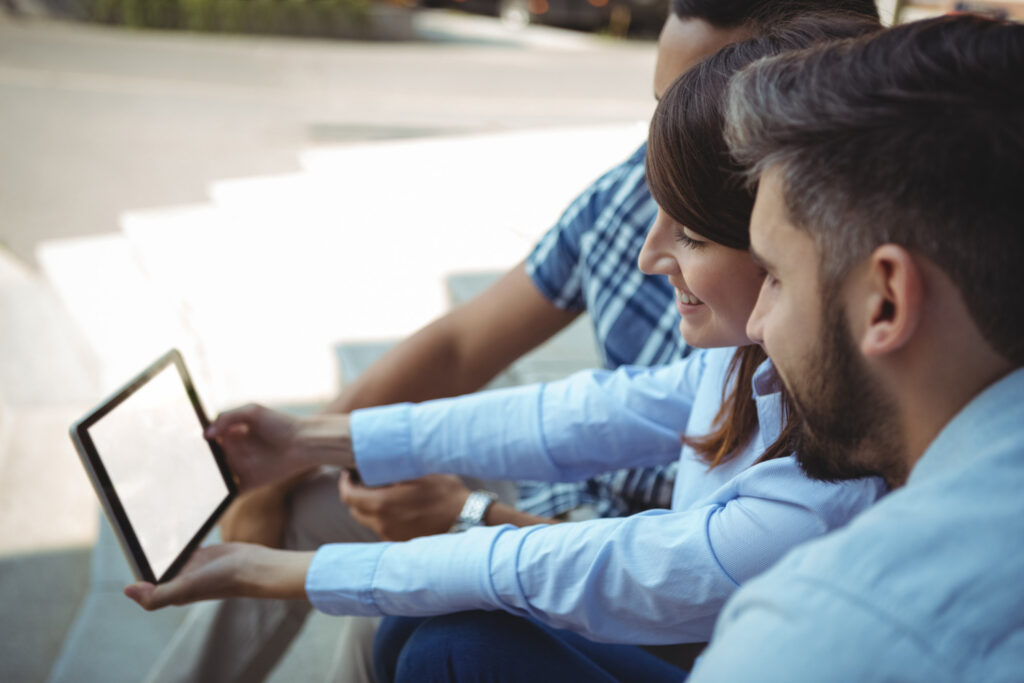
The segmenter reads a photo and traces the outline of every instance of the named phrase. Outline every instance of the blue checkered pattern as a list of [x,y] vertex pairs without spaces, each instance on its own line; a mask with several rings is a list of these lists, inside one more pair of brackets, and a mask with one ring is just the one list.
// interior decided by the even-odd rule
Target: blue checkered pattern
[[[678,330],[679,315],[675,307],[673,290],[664,277],[643,275],[637,267],[638,254],[658,210],[646,185],[644,171],[646,144],[623,163],[602,176],[571,204],[555,226],[544,235],[526,261],[527,272],[539,290],[559,308],[589,312],[605,367],[663,364],[685,357],[689,351]],[[555,516],[584,505],[592,505],[599,516],[622,516],[651,508],[670,508],[676,464],[663,467],[623,470],[579,483],[548,483],[520,482],[519,508],[536,515]]]

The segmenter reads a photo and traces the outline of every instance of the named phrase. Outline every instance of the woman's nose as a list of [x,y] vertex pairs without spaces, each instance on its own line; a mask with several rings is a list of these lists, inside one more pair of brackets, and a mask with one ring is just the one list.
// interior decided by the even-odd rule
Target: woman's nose
[[669,227],[669,219],[659,210],[656,218],[646,237],[645,241],[638,258],[638,266],[641,271],[649,275],[661,274],[666,275],[678,271],[677,264],[670,247],[672,243]]

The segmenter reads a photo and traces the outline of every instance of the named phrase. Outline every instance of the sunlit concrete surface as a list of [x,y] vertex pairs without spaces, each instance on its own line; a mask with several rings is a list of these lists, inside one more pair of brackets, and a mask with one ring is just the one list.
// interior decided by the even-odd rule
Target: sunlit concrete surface
[[449,276],[470,271],[502,271],[518,262],[571,199],[603,170],[628,155],[644,137],[643,125],[607,126],[370,143],[305,152],[302,173],[225,181],[212,186],[213,203],[124,213],[119,234],[43,242],[37,251],[41,266],[100,360],[101,388],[108,393],[172,345],[182,348],[214,408],[251,400],[296,402],[327,399],[338,390],[332,347],[338,343],[399,338],[442,313],[448,306],[446,286]]
[[0,22],[0,240],[19,258],[33,264],[39,238],[110,233],[123,210],[205,201],[207,184],[216,179],[299,170],[295,149],[310,146],[368,140],[645,121],[653,109],[652,80],[654,51],[652,43],[627,43],[539,27],[509,32],[486,18],[427,12],[420,17],[425,39],[407,43],[357,43],[116,30],[108,27],[29,22]]
[[[97,504],[66,433],[69,423],[172,345],[182,349],[211,412],[248,399],[308,408],[338,391],[343,363],[362,367],[374,353],[479,289],[495,273],[519,261],[577,191],[636,148],[651,110],[652,46],[541,28],[511,31],[487,19],[432,11],[417,18],[420,41],[400,44],[364,44],[127,31],[40,21],[0,21],[0,599],[0,681],[136,681],[182,614],[147,615],[119,595],[128,567],[101,527]],[[507,381],[548,380],[594,359],[583,320],[575,331],[514,368]],[[272,680],[310,680],[332,652],[331,620],[317,617]]]

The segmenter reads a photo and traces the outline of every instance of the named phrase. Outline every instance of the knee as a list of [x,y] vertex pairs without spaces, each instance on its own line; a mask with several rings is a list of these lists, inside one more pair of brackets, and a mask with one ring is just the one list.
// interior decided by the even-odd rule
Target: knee
[[378,683],[389,683],[395,679],[395,672],[396,664],[412,633],[422,624],[428,620],[425,618],[388,616],[382,620],[374,636],[372,658],[373,667]]
[[395,683],[437,681],[466,681],[479,680],[481,672],[493,671],[500,663],[502,647],[521,620],[503,612],[464,612],[424,620],[421,624],[408,634],[401,647],[395,654],[393,679]]
[[313,550],[326,543],[341,542],[373,542],[381,540],[377,535],[354,520],[339,499],[338,488],[338,472],[334,470],[323,470],[298,482],[287,497],[287,517],[284,536],[286,549],[303,550]]

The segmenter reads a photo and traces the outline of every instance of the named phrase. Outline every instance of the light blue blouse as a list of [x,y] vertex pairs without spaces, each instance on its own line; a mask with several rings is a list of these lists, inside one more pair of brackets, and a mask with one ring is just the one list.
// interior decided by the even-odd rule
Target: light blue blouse
[[732,349],[702,351],[669,366],[582,372],[560,382],[488,392],[457,398],[355,411],[350,425],[360,475],[373,486],[441,471],[487,478],[574,480],[612,469],[680,460],[672,510],[656,510],[625,518],[518,528],[508,526],[477,528],[464,533],[421,538],[406,543],[334,544],[319,549],[307,574],[306,591],[315,608],[330,614],[423,616],[473,609],[501,609],[608,642],[656,644],[706,641],[722,604],[741,583],[766,569],[794,545],[840,526],[883,494],[885,485],[873,478],[833,485],[807,479],[791,455],[755,465],[765,448],[775,440],[782,426],[778,380],[768,362],[759,369],[753,382],[760,428],[744,451],[726,464],[711,470],[689,447],[681,447],[680,434],[706,435],[720,406]]

